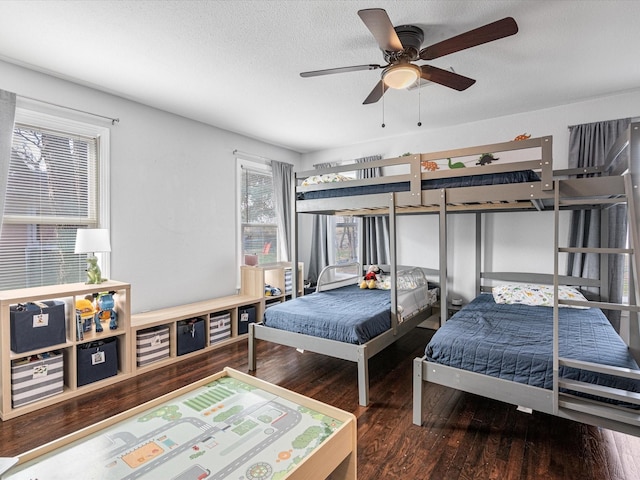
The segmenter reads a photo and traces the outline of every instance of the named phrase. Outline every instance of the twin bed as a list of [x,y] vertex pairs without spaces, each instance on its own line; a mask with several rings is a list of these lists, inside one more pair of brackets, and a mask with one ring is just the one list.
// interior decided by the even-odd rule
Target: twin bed
[[[276,322],[267,311],[264,323],[256,325],[250,332],[250,369],[256,369],[255,339],[267,340],[359,362],[359,404],[369,403],[367,359],[408,331],[425,318],[419,314],[397,322],[399,313],[395,243],[397,214],[432,213],[439,215],[439,289],[443,304],[447,298],[447,215],[458,212],[476,213],[477,258],[482,256],[481,216],[488,212],[531,210],[554,210],[556,254],[572,250],[558,247],[558,211],[570,208],[603,208],[616,202],[628,202],[631,245],[638,245],[637,193],[637,175],[640,169],[640,124],[633,124],[615,145],[607,175],[592,178],[577,178],[578,171],[553,171],[551,157],[551,136],[371,162],[362,167],[351,165],[323,171],[301,172],[296,179],[296,212],[350,215],[389,215],[391,230],[391,283],[388,328],[373,336],[319,338],[328,336],[317,328],[316,316],[311,313],[308,326],[287,327],[295,302],[311,311],[304,297],[284,304]],[[564,277],[557,270],[545,278],[554,295],[546,306],[496,304],[491,294],[481,294],[483,279],[495,285],[501,274],[481,272],[481,260],[475,261],[478,297],[449,320],[446,308],[441,309],[440,326],[422,357],[414,360],[414,423],[420,426],[429,382],[437,383],[535,410],[640,436],[640,371],[632,355],[640,352],[637,316],[638,307],[558,298],[562,285],[593,286],[593,281]],[[615,331],[599,308],[628,310],[631,324],[626,344]],[[347,182],[335,181],[345,171],[379,166],[385,170],[384,176]],[[490,151],[504,159],[514,157],[515,161],[483,164],[475,168],[445,168],[477,158]],[[328,303],[337,307],[335,321],[351,318],[344,306],[351,302],[333,299]],[[529,281],[543,276],[504,274],[505,280]],[[632,255],[632,289],[637,286],[638,257]],[[310,183],[302,180],[313,176],[317,177]],[[601,253],[620,253],[607,248]]]
[[249,350],[249,369],[256,370],[255,340],[266,340],[296,348],[356,362],[358,366],[359,404],[366,406],[369,402],[369,383],[368,360],[426,319],[431,313],[431,307],[437,300],[437,288],[429,284],[422,269],[414,268],[403,268],[396,274],[395,290],[384,288],[361,288],[362,268],[358,263],[325,267],[319,276],[317,292],[266,308],[262,323],[250,325]]

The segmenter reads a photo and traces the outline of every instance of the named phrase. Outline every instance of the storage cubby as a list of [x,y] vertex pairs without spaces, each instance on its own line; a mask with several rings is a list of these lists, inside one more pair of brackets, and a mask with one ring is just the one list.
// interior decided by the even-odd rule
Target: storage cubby
[[[0,291],[0,419],[6,420],[111,384],[130,376],[132,372],[132,358],[129,346],[130,298],[130,285],[122,282],[108,281],[101,284],[90,285],[82,283],[48,286]],[[107,342],[116,345],[116,359],[109,357],[109,361],[116,360],[116,373],[80,386],[78,382],[78,347],[85,344]],[[114,310],[117,316],[117,328],[110,329],[108,321],[103,323],[103,332],[97,332],[94,326],[79,338],[76,317],[76,301],[106,292],[113,292]],[[12,377],[20,376],[25,385],[35,385],[46,382],[50,373],[55,381],[55,388],[50,389],[40,398],[34,395],[20,397],[17,387],[12,388]],[[41,333],[50,328],[52,333],[50,341],[44,340]],[[39,322],[44,323],[44,328],[31,336]],[[34,318],[42,312],[46,317]],[[46,310],[53,305],[55,310]],[[26,402],[20,398],[29,398]]]
[[[270,264],[251,266],[241,266],[241,294],[257,296],[263,298],[262,305],[263,309],[273,304],[282,302],[291,298],[293,285],[293,269],[291,262],[279,262]],[[303,295],[303,262],[298,262],[298,296]],[[278,294],[274,294],[270,291],[265,290],[266,285],[276,288],[281,292]]]
[[[292,284],[292,267],[288,262],[252,267],[241,267],[242,285],[240,294],[130,315],[130,284],[112,281],[96,285],[70,284],[0,291],[0,395],[0,419],[5,420],[116,382],[228,344],[246,339],[249,324],[262,319],[266,307],[290,299]],[[77,302],[90,305],[97,294],[112,293],[117,323],[115,330],[110,328],[110,316],[106,314],[101,323],[102,332],[95,331],[95,314],[91,311],[76,315]],[[56,375],[55,384],[40,397],[31,394],[23,395],[17,393],[17,386],[12,389],[12,375],[16,378],[20,375],[24,387],[35,389],[49,373]],[[30,337],[32,317],[40,314],[40,308],[53,308],[48,317],[38,319],[46,321],[51,334],[43,335],[41,330]],[[184,346],[185,336],[181,337],[181,321],[198,320],[192,339],[197,337],[197,344]],[[265,283],[281,290],[278,295],[265,295]],[[299,294],[302,294],[302,264],[298,265]],[[29,321],[16,327],[17,311]],[[27,303],[36,304],[30,311],[24,307]]]
[[[131,352],[137,352],[138,347],[137,342],[141,335],[155,328],[168,329],[168,350],[168,354],[149,363],[134,362],[133,369],[133,374],[140,374],[207,351],[221,347],[230,343],[246,339],[247,335],[239,332],[239,312],[249,307],[254,309],[256,317],[263,314],[262,296],[245,295],[241,294],[223,297],[135,314],[131,316]],[[181,330],[181,322],[197,319],[201,322],[195,331],[197,336],[203,336],[203,348],[196,344],[197,349],[185,352],[179,346],[183,342]]]

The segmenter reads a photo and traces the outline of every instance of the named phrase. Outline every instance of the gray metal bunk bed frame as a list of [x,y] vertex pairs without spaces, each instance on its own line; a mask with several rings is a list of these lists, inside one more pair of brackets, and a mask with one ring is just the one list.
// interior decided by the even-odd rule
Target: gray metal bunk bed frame
[[[551,136],[397,158],[296,173],[293,189],[293,263],[298,262],[298,215],[303,213],[364,216],[389,215],[392,291],[392,329],[365,345],[352,345],[270,328],[259,323],[250,325],[249,338],[249,370],[256,370],[256,340],[264,340],[351,361],[358,362],[359,403],[365,407],[369,402],[368,359],[395,341],[421,322],[423,318],[397,325],[397,295],[395,286],[396,262],[396,216],[407,214],[439,214],[439,270],[441,303],[447,300],[447,214],[458,212],[476,212],[478,231],[481,215],[487,212],[564,209],[597,204],[590,197],[591,193],[618,200],[605,200],[604,203],[618,201],[629,190],[632,198],[640,193],[630,185],[638,185],[638,124],[632,124],[625,140],[620,139],[617,152],[632,151],[635,159],[629,175],[621,175],[629,162],[619,161],[622,156],[617,154],[607,177],[560,179],[564,176],[598,172],[598,168],[554,171],[552,163],[552,140]],[[485,375],[476,376],[445,368],[442,375],[429,373],[430,363],[417,358],[414,363],[414,423],[421,424],[424,383],[430,381],[520,405],[529,405],[536,410],[558,412],[558,397],[551,391],[541,392],[532,402],[519,401],[531,398],[530,390],[512,382],[498,381],[493,387]],[[408,182],[410,187],[408,191],[305,200],[296,200],[298,194],[310,191],[345,187],[342,182],[303,186],[301,181],[309,176],[379,167],[392,169],[402,165],[410,172],[347,182],[349,187],[401,182]],[[447,158],[455,158],[533,148],[539,149],[539,158],[524,162],[483,165],[481,170],[474,168],[429,172],[421,172],[421,162]],[[540,181],[522,183],[421,190],[421,180],[447,177],[520,171],[527,168],[539,173]],[[560,198],[566,198],[577,192],[583,196],[572,205],[560,205]],[[440,324],[447,321],[449,309],[440,308]],[[566,416],[588,423],[586,417],[579,412]],[[476,270],[480,270],[480,245],[476,249]],[[607,426],[614,425],[623,431],[625,422],[607,422]],[[552,277],[555,285],[564,280],[556,271]],[[637,286],[637,263],[633,262],[634,279]],[[639,308],[632,306],[624,308],[635,315]],[[629,225],[638,226],[637,212],[633,211],[634,222]],[[633,228],[633,244],[637,245],[637,230]],[[608,304],[599,304],[604,308],[613,308]],[[556,214],[555,236],[558,231]]]
[[[257,369],[256,340],[263,340],[354,362],[358,365],[359,404],[366,407],[369,403],[369,379],[368,360],[412,330],[430,316],[430,311],[424,311],[402,323],[398,321],[396,278],[397,271],[396,230],[396,215],[430,213],[440,214],[440,230],[446,232],[446,208],[458,211],[482,210],[499,211],[518,209],[541,210],[540,199],[552,199],[552,140],[550,136],[515,142],[507,142],[441,152],[412,155],[357,164],[352,164],[324,169],[296,172],[292,188],[293,223],[292,228],[292,264],[298,263],[298,214],[352,215],[357,216],[388,215],[390,228],[391,326],[389,330],[362,345],[350,344],[268,327],[259,322],[249,325],[248,367],[251,372]],[[429,172],[421,172],[421,162],[481,155],[488,152],[497,153],[537,147],[540,151],[540,159],[522,162],[485,165],[479,170],[475,168]],[[514,184],[429,190],[422,190],[421,180],[527,170],[539,171],[540,181],[523,184]],[[347,186],[359,187],[409,181],[409,191],[386,193],[368,193],[352,196],[308,200],[298,199],[298,194],[316,190],[325,190]],[[302,186],[303,180],[313,175],[344,172],[377,167],[403,171],[378,177],[308,186]],[[439,274],[441,299],[447,299],[446,237],[440,244],[440,264],[437,270],[429,269],[432,274]],[[441,307],[441,323],[447,320],[447,309]],[[299,289],[293,284],[294,295]]]
[[[631,392],[563,379],[559,374],[560,365],[640,380],[640,371],[573,360],[559,356],[558,337],[558,316],[560,304],[594,307],[611,310],[628,311],[630,316],[626,341],[630,351],[636,359],[640,361],[640,340],[637,299],[640,298],[638,287],[639,257],[634,253],[639,244],[640,213],[637,208],[640,197],[640,123],[632,123],[611,149],[605,167],[554,171],[553,187],[535,200],[542,209],[554,209],[554,272],[550,276],[510,273],[481,273],[481,220],[479,214],[476,219],[476,273],[478,294],[484,289],[484,280],[533,281],[553,284],[555,290],[553,348],[553,390],[526,385],[431,362],[424,357],[414,359],[413,388],[413,424],[422,425],[423,409],[428,382],[434,383],[580,422],[640,436],[640,411],[572,395],[568,391],[579,392],[633,404],[640,405],[640,394]],[[607,296],[607,286],[604,274],[599,281],[559,275],[559,254],[572,253],[600,253],[602,272],[606,271],[608,254],[628,254],[631,271],[629,304],[616,304],[605,301],[583,302],[558,300],[557,290],[559,285],[596,286]],[[601,209],[605,215],[607,206],[626,202],[629,222],[629,248],[622,249],[606,248],[606,230],[602,236],[602,248],[573,248],[560,246],[559,231],[559,211],[566,209]],[[598,177],[580,178],[571,177],[587,173],[601,173]],[[440,232],[441,241],[446,238],[446,222],[444,231]]]

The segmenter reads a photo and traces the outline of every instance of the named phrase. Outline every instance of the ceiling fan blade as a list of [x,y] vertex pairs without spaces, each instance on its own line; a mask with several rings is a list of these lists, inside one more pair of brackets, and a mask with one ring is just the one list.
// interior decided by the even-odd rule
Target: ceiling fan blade
[[368,104],[375,103],[382,98],[382,97],[389,87],[381,80],[380,80],[368,96],[364,101],[363,104]]
[[367,9],[359,10],[358,14],[364,23],[373,35],[381,49],[385,51],[402,51],[404,48],[385,10],[377,7],[372,9]]
[[304,72],[300,73],[300,76],[305,78],[310,77],[325,75],[357,71],[366,70],[373,70],[383,68],[381,65],[373,64],[369,64],[367,65],[362,65],[336,68]]
[[502,19],[448,39],[422,49],[419,55],[421,60],[431,60],[456,52],[499,39],[512,35],[518,32],[518,27],[515,21],[512,17],[507,17]]
[[458,74],[453,72],[428,65],[424,65],[420,67],[422,72],[421,78],[429,81],[434,82],[459,91],[465,90],[471,86],[476,82],[475,80]]

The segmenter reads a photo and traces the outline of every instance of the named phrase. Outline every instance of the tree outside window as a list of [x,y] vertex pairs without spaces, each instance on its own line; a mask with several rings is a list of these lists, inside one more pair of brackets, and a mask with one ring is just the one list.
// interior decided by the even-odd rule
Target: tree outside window
[[277,223],[273,196],[273,184],[271,172],[265,169],[254,169],[243,165],[241,169],[240,189],[241,247],[243,259],[245,254],[257,255],[260,264],[271,263],[278,261],[278,238]]

